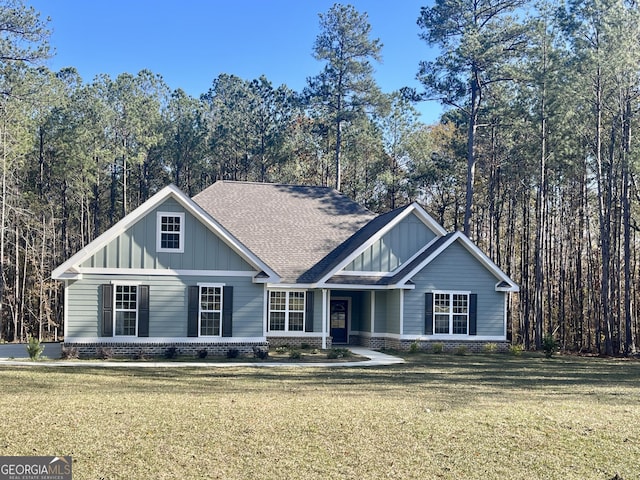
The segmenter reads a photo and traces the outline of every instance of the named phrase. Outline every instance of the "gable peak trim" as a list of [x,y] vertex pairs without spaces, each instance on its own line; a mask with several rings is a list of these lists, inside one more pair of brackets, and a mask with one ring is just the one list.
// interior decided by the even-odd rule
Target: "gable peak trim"
[[[375,233],[365,240],[344,259],[319,279],[317,283],[321,284],[325,283],[331,278],[339,273],[350,263],[372,245],[406,218],[413,213],[435,234],[436,239],[445,236],[448,232],[437,222],[415,201],[410,204],[395,210],[403,210]],[[381,214],[371,220],[373,221],[381,216],[386,214]],[[390,272],[388,276],[392,276],[394,272]],[[401,266],[395,270],[401,270]]]

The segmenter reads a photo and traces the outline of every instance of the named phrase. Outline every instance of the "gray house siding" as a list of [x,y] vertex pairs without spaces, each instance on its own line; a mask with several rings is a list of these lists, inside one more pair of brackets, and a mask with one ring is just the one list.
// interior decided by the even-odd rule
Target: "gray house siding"
[[400,334],[400,295],[401,295],[399,290],[392,290],[387,292],[386,312],[387,322],[387,326],[386,333]]
[[413,213],[402,220],[393,228],[345,267],[344,271],[365,271],[386,272],[393,271],[435,238],[435,234]]
[[188,286],[200,283],[218,283],[233,287],[233,308],[232,329],[233,337],[259,337],[263,335],[262,322],[264,285],[252,283],[251,277],[167,276],[114,276],[84,275],[81,281],[70,281],[67,290],[67,336],[74,338],[88,337],[93,338],[100,336],[102,297],[100,286],[113,280],[149,285],[149,337],[187,337],[187,304]]
[[389,295],[389,291],[376,291],[375,296],[374,328],[377,333],[383,332],[387,332],[387,299]]
[[454,242],[432,262],[412,278],[417,288],[405,292],[404,299],[404,335],[424,335],[424,323],[425,293],[436,290],[457,291],[467,291],[477,294],[477,336],[485,336],[500,337],[504,336],[505,320],[504,315],[505,293],[495,291],[495,285],[498,281],[468,250],[457,242]]
[[318,334],[322,332],[322,326],[323,300],[322,291],[323,290],[318,289],[314,290],[308,290],[313,293],[313,333]]
[[[168,199],[102,248],[80,266],[87,268],[117,268],[195,270],[245,271],[251,271],[252,267],[237,254],[222,240],[174,200]],[[157,212],[168,212],[185,213],[184,240],[184,253],[156,252]]]
[[361,311],[361,322],[358,330],[362,332],[371,332],[371,297],[373,294],[372,290],[367,292],[363,292],[363,297]]

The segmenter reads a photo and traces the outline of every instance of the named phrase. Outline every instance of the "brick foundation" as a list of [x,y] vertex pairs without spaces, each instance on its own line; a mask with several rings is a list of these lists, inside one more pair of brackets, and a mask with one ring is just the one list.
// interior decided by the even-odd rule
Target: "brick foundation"
[[[507,352],[511,343],[504,341],[491,342],[485,341],[425,340],[417,340],[419,350],[429,351],[433,351],[433,344],[441,344],[443,352],[455,352],[458,348],[463,347],[470,353],[482,353],[486,352],[486,344],[492,344],[496,346],[496,352]],[[382,350],[387,349],[391,350],[408,351],[414,342],[413,340],[402,340],[395,338],[355,335],[350,335],[350,345],[356,345],[375,350]]]
[[[322,349],[322,337],[273,337],[271,336],[267,338],[269,348],[275,348],[284,346],[300,348],[303,344],[313,348]],[[328,349],[332,348],[332,341],[331,337],[327,337],[326,348]]]
[[[485,353],[487,350],[487,345],[492,344],[496,346],[496,352],[504,353],[509,350],[510,343],[506,341],[459,341],[437,340],[430,340],[426,341],[417,341],[418,349],[430,352],[434,350],[434,345],[436,345],[436,350],[442,346],[442,352],[455,353],[458,348],[464,348],[469,353]],[[409,340],[399,340],[397,350],[408,351],[414,342]]]
[[106,356],[120,358],[164,357],[169,349],[176,348],[176,355],[198,357],[201,350],[207,350],[207,356],[226,356],[228,351],[232,349],[238,350],[239,356],[254,356],[254,348],[268,350],[269,346],[268,342],[234,343],[222,343],[216,344],[206,343],[110,343],[63,343],[63,355],[65,350],[74,350],[80,358],[100,358]]

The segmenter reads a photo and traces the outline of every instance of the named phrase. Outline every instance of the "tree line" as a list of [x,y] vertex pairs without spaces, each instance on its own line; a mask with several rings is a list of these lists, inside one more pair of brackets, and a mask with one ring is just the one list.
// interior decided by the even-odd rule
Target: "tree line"
[[[523,0],[437,0],[406,21],[439,55],[415,67],[424,89],[382,93],[374,81],[375,64],[382,59],[382,43],[372,36],[367,15],[340,3],[320,15],[319,34],[311,49],[320,67],[301,92],[273,84],[264,76],[249,81],[227,73],[214,78],[210,89],[196,98],[179,89],[172,92],[157,73],[145,71],[83,81],[72,67],[54,73],[37,63],[48,56],[48,22],[20,0],[6,0],[0,8],[0,135],[2,161],[0,338],[7,340],[52,336],[62,328],[63,290],[50,276],[51,270],[170,182],[192,196],[218,179],[333,186],[377,213],[417,200],[449,230],[464,230],[522,289],[509,303],[509,334],[513,342],[539,349],[545,335],[552,335],[566,350],[612,354],[635,353],[640,325],[636,312],[640,259],[635,216],[640,198],[636,185],[638,148],[634,139],[638,105],[639,34],[637,4],[621,0],[534,2]],[[447,108],[437,125],[421,124],[413,104],[428,98],[438,100]]]

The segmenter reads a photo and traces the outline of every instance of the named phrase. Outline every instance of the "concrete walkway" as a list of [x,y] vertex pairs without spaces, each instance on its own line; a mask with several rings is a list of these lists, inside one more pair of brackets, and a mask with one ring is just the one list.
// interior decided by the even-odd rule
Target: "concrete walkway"
[[34,362],[27,360],[0,359],[0,366],[31,366],[54,367],[84,367],[107,368],[164,368],[187,367],[191,368],[232,367],[287,367],[291,368],[336,367],[352,367],[381,366],[405,363],[402,358],[359,347],[348,347],[352,352],[370,359],[363,361],[323,362],[295,363],[291,362],[176,362],[164,361],[160,362],[146,361],[119,361],[115,362],[103,361],[50,360],[46,360]]

